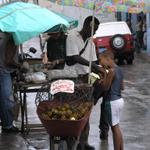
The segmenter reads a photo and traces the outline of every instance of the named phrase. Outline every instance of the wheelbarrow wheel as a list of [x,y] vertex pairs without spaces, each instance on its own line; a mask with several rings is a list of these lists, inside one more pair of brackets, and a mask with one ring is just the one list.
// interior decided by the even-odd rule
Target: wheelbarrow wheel
[[55,150],[54,143],[54,137],[51,137],[50,135],[49,140],[50,144],[50,148],[48,149],[52,150]]
[[50,137],[50,150],[68,150],[67,144],[65,140],[62,140],[58,137]]

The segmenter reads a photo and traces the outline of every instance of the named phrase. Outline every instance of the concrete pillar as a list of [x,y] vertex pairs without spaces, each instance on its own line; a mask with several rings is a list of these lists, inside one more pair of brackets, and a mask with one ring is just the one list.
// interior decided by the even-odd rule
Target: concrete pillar
[[147,51],[150,55],[150,13],[147,13],[146,19],[147,27]]

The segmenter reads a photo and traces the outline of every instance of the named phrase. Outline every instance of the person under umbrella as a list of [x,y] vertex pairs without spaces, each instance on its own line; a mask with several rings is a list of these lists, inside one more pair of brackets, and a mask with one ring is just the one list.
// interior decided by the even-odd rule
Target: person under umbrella
[[4,32],[0,32],[0,116],[2,128],[2,132],[5,133],[19,132],[19,129],[13,125],[14,116],[13,115],[13,107],[15,106],[15,102],[12,99],[12,82],[11,73],[13,73],[19,66],[18,62],[17,64],[18,54],[18,47],[15,45],[12,37],[11,34]]

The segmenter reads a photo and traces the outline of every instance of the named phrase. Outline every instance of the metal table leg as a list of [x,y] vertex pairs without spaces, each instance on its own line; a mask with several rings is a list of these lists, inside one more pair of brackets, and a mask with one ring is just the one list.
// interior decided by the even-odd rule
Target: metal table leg
[[28,133],[29,129],[28,128],[28,119],[27,106],[27,96],[25,91],[23,94],[23,104],[24,110],[23,108],[24,112],[25,122],[25,126],[24,126],[27,133]]
[[20,98],[21,112],[21,132],[24,133],[24,107],[22,95],[21,91],[19,91]]

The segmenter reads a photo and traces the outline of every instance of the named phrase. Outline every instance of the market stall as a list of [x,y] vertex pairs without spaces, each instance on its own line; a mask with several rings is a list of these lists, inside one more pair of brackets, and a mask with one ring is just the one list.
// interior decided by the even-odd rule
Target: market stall
[[[21,132],[26,134],[27,133],[33,129],[35,128],[39,130],[39,126],[41,129],[41,125],[39,124],[32,124],[28,122],[28,106],[27,104],[28,100],[28,96],[26,96],[30,93],[34,93],[35,94],[38,92],[42,85],[46,83],[47,82],[46,75],[44,72],[43,68],[44,66],[42,62],[42,59],[37,58],[31,59],[33,58],[29,58],[24,60],[26,64],[27,62],[29,66],[28,67],[30,70],[29,69],[27,73],[19,71],[15,77],[13,81],[13,83],[15,95],[17,95],[17,101],[19,101],[21,110],[21,111],[17,113],[20,113],[21,115]],[[34,99],[33,100],[34,102]]]
[[[47,83],[43,86],[41,88],[37,94],[36,98],[37,112],[38,116],[46,130],[49,135],[50,145],[50,150],[60,149],[65,149],[76,150],[77,146],[78,145],[81,133],[86,125],[89,119],[93,104],[92,97],[93,89],[92,85],[75,82],[72,80],[60,79],[62,80],[58,80],[51,82]],[[72,139],[70,142],[68,140]]]
[[[20,47],[21,54],[20,55],[21,64],[22,64],[19,70],[17,70],[16,74],[13,81],[13,87],[16,97],[15,97],[19,102],[21,106],[21,132],[24,133],[24,132],[29,130],[28,118],[27,99],[27,93],[34,93],[38,92],[39,89],[47,80],[45,72],[45,65],[43,65],[42,59],[36,58],[32,59],[29,53],[24,53],[23,47],[22,44],[27,41],[44,33],[58,30],[63,27],[64,31],[68,28],[76,27],[78,23],[76,22],[78,21],[71,18],[67,18],[62,15],[60,15],[51,11],[47,9],[31,3],[17,2],[12,2],[1,7],[0,10],[0,28],[1,32],[7,32],[11,34],[16,45]],[[74,25],[75,22],[75,26]]]

